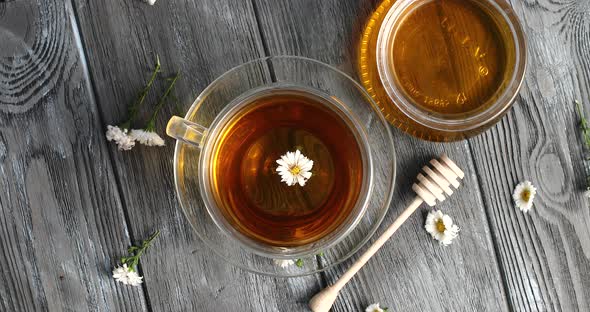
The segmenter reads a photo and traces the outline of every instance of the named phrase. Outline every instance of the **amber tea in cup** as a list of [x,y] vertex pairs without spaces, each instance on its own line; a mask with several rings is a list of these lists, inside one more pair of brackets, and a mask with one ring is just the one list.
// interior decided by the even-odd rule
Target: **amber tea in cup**
[[[182,117],[171,117],[166,133],[177,140],[173,161],[175,187],[181,210],[196,235],[211,253],[230,263],[247,271],[271,276],[292,277],[317,273],[329,269],[351,257],[366,244],[378,229],[390,206],[395,188],[396,156],[391,128],[371,97],[360,84],[337,68],[315,60],[297,56],[271,56],[243,63],[222,74],[200,92]],[[314,162],[310,169],[309,162],[300,163],[304,185],[288,185],[281,180],[292,178],[298,168],[276,160],[297,149]],[[300,259],[306,264],[302,267],[277,265],[276,259]],[[321,261],[316,261],[319,253],[323,254]]]
[[[210,169],[212,194],[223,216],[232,228],[253,239],[272,246],[299,246],[317,241],[341,226],[352,212],[361,192],[363,181],[363,157],[359,143],[359,135],[341,111],[327,99],[295,89],[276,89],[255,94],[242,100],[239,111],[226,122],[217,135],[217,139],[211,150]],[[298,150],[313,161],[312,176],[304,186],[283,184],[277,172],[277,161],[285,152]]]
[[[363,214],[371,187],[372,164],[366,134],[353,115],[337,98],[310,88],[280,85],[252,90],[236,99],[216,119],[208,129],[178,117],[172,117],[167,130],[168,134],[178,139],[201,147],[200,165],[201,189],[209,213],[219,228],[254,249],[283,251],[289,250],[294,254],[329,246],[352,230]],[[279,174],[277,161],[283,154],[298,151],[313,161],[312,174],[304,185],[286,185]]]

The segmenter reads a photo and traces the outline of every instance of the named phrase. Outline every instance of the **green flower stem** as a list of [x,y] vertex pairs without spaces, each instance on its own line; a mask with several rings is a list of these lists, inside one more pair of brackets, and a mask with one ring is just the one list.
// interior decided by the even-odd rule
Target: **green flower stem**
[[590,152],[590,130],[588,122],[584,115],[582,106],[580,102],[576,100],[575,102],[576,104],[577,112],[579,116],[580,120],[580,128],[583,136],[585,148],[585,154],[586,154],[584,162],[584,166],[586,173],[586,181],[587,189],[590,190],[590,158],[587,153]]
[[580,126],[584,139],[585,146],[587,150],[590,150],[590,129],[588,126],[588,122],[584,115],[582,106],[580,102],[576,100],[577,101],[575,101],[580,120]]
[[142,242],[141,246],[132,246],[128,248],[128,253],[129,251],[130,256],[121,258],[121,264],[126,264],[130,271],[135,271],[138,264],[140,258],[153,241],[159,236],[160,232],[161,231],[157,230],[145,240]]
[[155,130],[155,121],[159,112],[163,107],[166,102],[166,100],[169,96],[172,98],[174,97],[169,95],[172,93],[175,84],[180,76],[180,73],[177,73],[171,80],[171,81],[168,87],[165,92],[159,100],[155,107],[154,111],[147,124],[145,130],[149,132],[154,132]]
[[160,63],[159,56],[156,56],[156,64],[151,76],[144,88],[141,91],[133,104],[129,106],[128,111],[129,119],[124,122],[120,125],[120,128],[125,129],[129,129],[132,123],[138,115],[139,109],[143,103],[157,76],[160,71],[161,64]]

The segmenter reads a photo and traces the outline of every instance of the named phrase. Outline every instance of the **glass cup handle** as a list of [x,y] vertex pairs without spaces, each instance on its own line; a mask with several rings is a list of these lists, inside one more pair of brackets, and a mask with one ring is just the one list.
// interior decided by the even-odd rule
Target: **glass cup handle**
[[188,144],[193,145],[198,147],[202,147],[202,140],[207,129],[207,128],[177,116],[173,116],[168,122],[166,131],[167,135]]

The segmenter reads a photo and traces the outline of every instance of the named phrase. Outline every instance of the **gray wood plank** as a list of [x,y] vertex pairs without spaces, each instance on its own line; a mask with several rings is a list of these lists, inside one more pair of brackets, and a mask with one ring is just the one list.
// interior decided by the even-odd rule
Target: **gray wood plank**
[[[590,307],[590,223],[590,212],[587,199],[582,194],[585,189],[582,142],[578,129],[578,119],[575,112],[574,99],[583,100],[588,115],[590,106],[590,23],[588,19],[590,8],[588,1],[555,1],[542,0],[532,3],[511,1],[524,26],[528,39],[530,65],[522,92],[513,109],[496,127],[470,142],[484,193],[486,208],[512,306],[517,311],[588,311]],[[538,195],[531,213],[525,215],[513,207],[511,196],[514,186],[524,180],[530,180],[538,187]]]
[[121,203],[96,107],[77,42],[76,28],[69,3],[42,0],[0,3],[0,236],[0,311],[95,311],[146,310],[142,288],[121,287],[111,277],[111,270],[116,260],[130,243]]
[[[103,126],[120,122],[126,114],[126,107],[143,83],[156,54],[160,55],[165,73],[181,72],[182,77],[176,91],[183,109],[187,109],[201,90],[214,79],[233,66],[264,55],[252,7],[249,2],[224,0],[220,1],[159,1],[152,7],[137,1],[92,1],[74,0],[83,35],[83,40],[99,104],[99,110],[105,122]],[[163,232],[154,246],[144,257],[141,263],[152,310],[194,311],[223,310],[234,311],[296,311],[304,309],[310,296],[320,289],[318,276],[287,280],[257,276],[230,266],[214,255],[196,236],[181,211],[174,190],[173,167],[173,140],[167,139],[167,148],[150,148],[138,147],[129,152],[120,153],[112,145],[114,163],[129,217],[133,237],[139,239],[158,227]],[[167,119],[175,109],[167,106],[157,122],[158,130],[162,134]],[[146,102],[154,105],[156,92],[151,93]],[[163,84],[157,83],[154,90],[163,90]]]
[[[427,209],[423,208],[408,221],[388,244],[367,265],[342,292],[335,306],[334,311],[357,311],[374,302],[380,302],[396,311],[499,311],[508,309],[498,265],[487,222],[481,195],[477,186],[469,189],[465,187],[440,207],[452,215],[461,228],[461,234],[456,243],[444,249],[431,239],[423,228]],[[271,55],[292,54],[315,58],[336,66],[355,76],[355,54],[361,29],[376,4],[369,1],[314,1],[310,0],[290,1],[277,1],[255,0],[263,35],[267,40],[267,50]],[[413,197],[411,185],[421,166],[444,151],[468,171],[464,185],[479,185],[467,142],[449,144],[429,143],[412,138],[395,129],[394,136],[397,151],[398,181],[393,203],[384,224],[389,225]],[[342,265],[324,275],[330,283],[340,276],[347,265]]]

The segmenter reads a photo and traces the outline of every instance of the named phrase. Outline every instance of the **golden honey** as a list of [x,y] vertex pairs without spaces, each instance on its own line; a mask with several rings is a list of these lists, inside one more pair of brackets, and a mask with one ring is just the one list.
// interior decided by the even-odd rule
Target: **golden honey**
[[449,0],[399,1],[386,0],[378,7],[365,27],[360,45],[359,66],[362,82],[384,113],[387,119],[402,130],[420,138],[436,141],[449,141],[462,139],[476,134],[486,129],[499,119],[510,105],[522,81],[526,56],[524,52],[524,39],[517,34],[518,26],[501,4],[485,0]]

